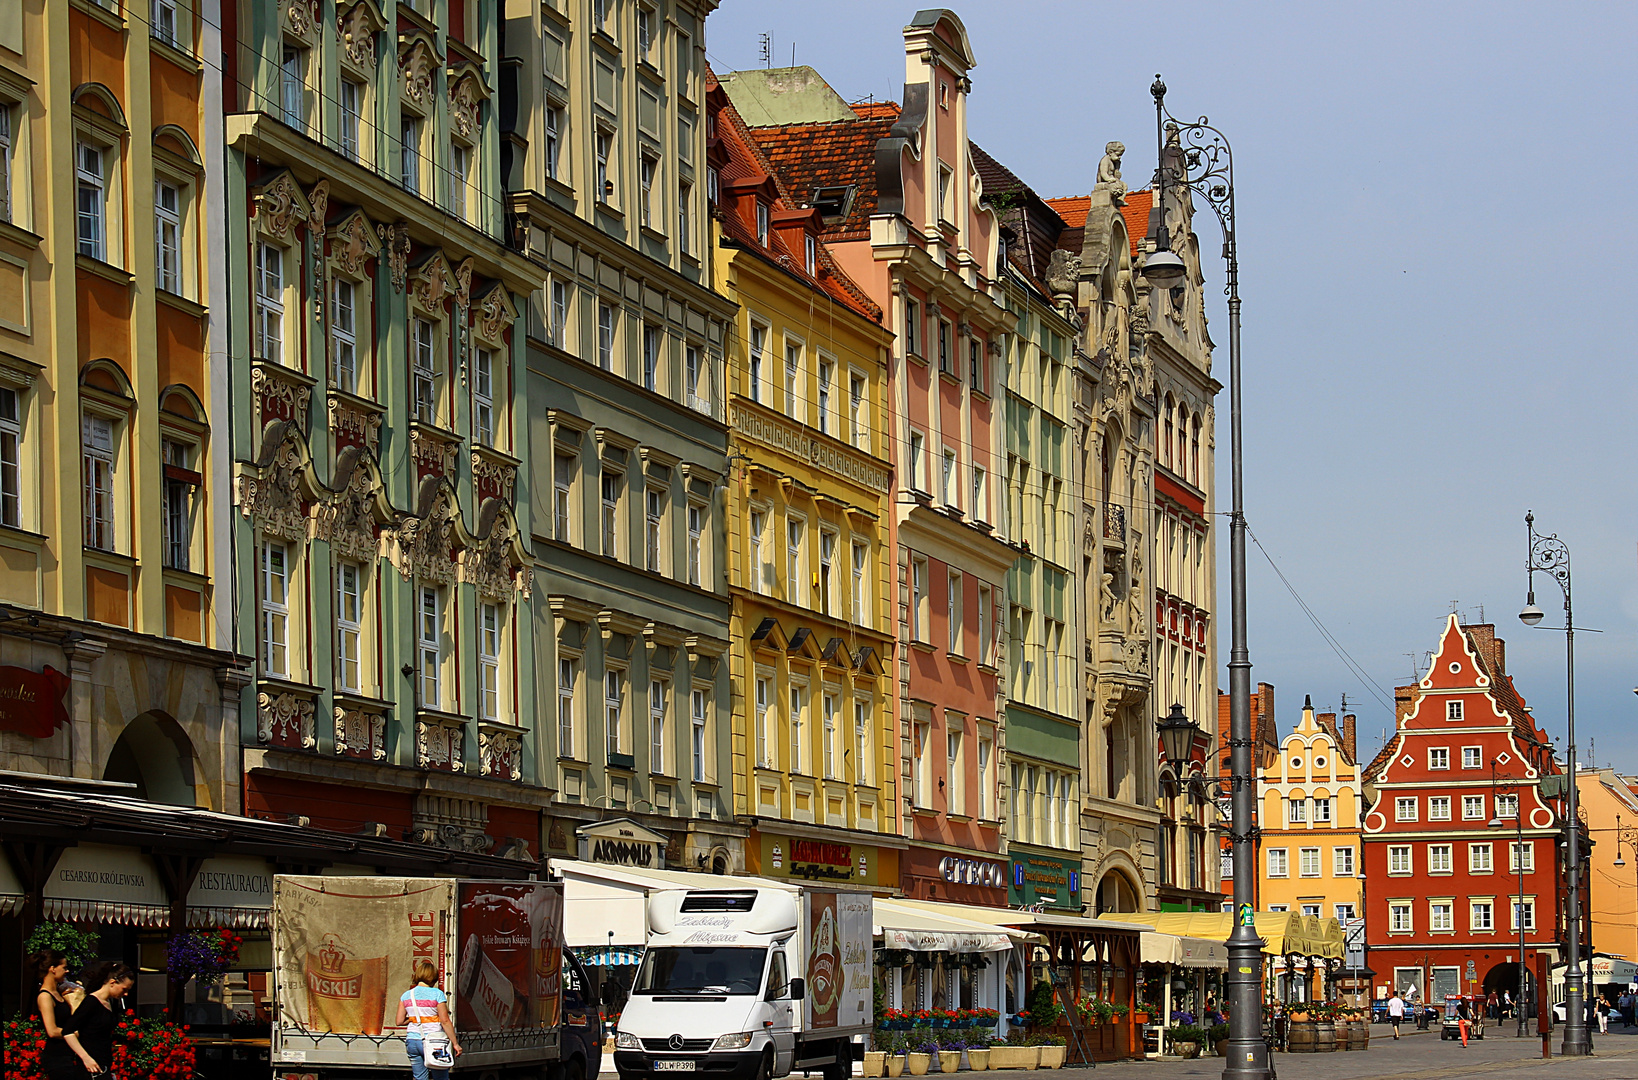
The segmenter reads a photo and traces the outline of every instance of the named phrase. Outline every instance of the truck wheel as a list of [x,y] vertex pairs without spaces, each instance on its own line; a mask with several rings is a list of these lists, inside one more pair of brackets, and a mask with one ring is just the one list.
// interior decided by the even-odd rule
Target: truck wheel
[[845,1040],[837,1043],[836,1062],[823,1068],[823,1080],[848,1080],[851,1076],[851,1042]]
[[774,1069],[774,1050],[770,1047],[764,1051],[755,1076],[755,1080],[772,1080]]
[[575,1056],[563,1065],[563,1080],[585,1080],[585,1063],[582,1057]]

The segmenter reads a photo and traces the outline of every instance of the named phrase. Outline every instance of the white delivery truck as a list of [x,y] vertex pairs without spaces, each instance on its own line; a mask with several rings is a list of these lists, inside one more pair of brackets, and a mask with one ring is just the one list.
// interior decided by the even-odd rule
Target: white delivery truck
[[271,926],[275,969],[275,1018],[271,1029],[274,1076],[326,1079],[408,1074],[404,1029],[396,1024],[400,995],[412,987],[414,964],[425,959],[436,967],[463,1050],[456,1068],[480,1070],[483,1076],[577,1080],[597,1074],[600,1062],[600,1022],[594,989],[574,955],[563,944],[563,888],[560,882],[412,878],[275,875]]
[[867,894],[814,889],[749,888],[713,890],[667,890],[650,895],[648,910],[649,934],[646,950],[618,1025],[614,1058],[621,1080],[652,1080],[669,1073],[703,1073],[715,1080],[769,1080],[795,1071],[822,1070],[825,1080],[844,1080],[851,1075],[854,1036],[867,1034],[873,1022],[872,967],[872,898]]

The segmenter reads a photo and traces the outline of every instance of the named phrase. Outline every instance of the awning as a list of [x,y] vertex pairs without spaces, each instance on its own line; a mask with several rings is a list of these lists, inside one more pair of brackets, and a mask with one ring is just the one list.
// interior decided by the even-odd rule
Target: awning
[[[1255,930],[1264,942],[1262,951],[1270,956],[1291,954],[1339,959],[1344,956],[1344,935],[1336,918],[1322,918],[1287,912],[1257,912]],[[1233,928],[1233,915],[1227,912],[1160,912],[1156,913],[1123,913],[1101,916],[1098,921],[1141,923],[1145,928],[1182,937],[1190,937],[1212,942],[1226,942]]]
[[1005,952],[1013,946],[1013,938],[993,925],[974,921],[943,911],[935,911],[886,899],[876,899],[873,905],[874,933],[881,938],[883,948],[929,953]]
[[644,951],[639,948],[631,948],[602,946],[576,949],[574,954],[585,965],[618,967],[639,965]]
[[1162,933],[1155,931],[1147,931],[1141,934],[1141,958],[1144,963],[1156,963],[1179,967],[1227,969],[1227,951],[1224,942]]
[[22,909],[25,899],[25,892],[7,857],[0,855],[0,916],[15,914]]
[[[1638,980],[1638,964],[1625,960],[1603,955],[1593,955],[1588,963],[1590,971],[1590,982],[1594,985],[1603,985],[1613,983],[1628,985]],[[1563,983],[1568,967],[1567,963],[1561,962],[1552,967],[1551,981],[1556,984]]]
[[92,844],[81,844],[64,849],[43,889],[43,913],[46,920],[157,927],[169,925],[170,899],[150,857],[134,849]]
[[187,897],[187,920],[190,927],[268,928],[272,902],[272,872],[265,859],[251,856],[218,856],[204,860]]

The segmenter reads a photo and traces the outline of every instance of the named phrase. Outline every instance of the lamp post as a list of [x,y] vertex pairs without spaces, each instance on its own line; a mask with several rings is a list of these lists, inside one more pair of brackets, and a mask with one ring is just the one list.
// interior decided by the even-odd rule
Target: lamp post
[[[1266,1080],[1271,1075],[1267,1046],[1262,1037],[1261,940],[1254,927],[1255,838],[1250,713],[1251,665],[1247,643],[1245,519],[1243,505],[1241,415],[1240,311],[1232,153],[1228,140],[1204,118],[1179,124],[1164,108],[1165,85],[1158,74],[1150,89],[1156,107],[1159,234],[1155,252],[1147,257],[1142,273],[1153,284],[1166,289],[1179,284],[1187,271],[1181,259],[1171,251],[1166,219],[1166,191],[1173,181],[1202,196],[1215,212],[1222,227],[1229,317],[1229,370],[1232,508],[1230,515],[1231,645],[1229,662],[1232,810],[1230,838],[1233,855],[1235,919],[1227,945],[1229,967],[1226,980],[1230,1025],[1224,1080]],[[1169,120],[1177,141],[1175,161],[1168,161],[1167,130]]]
[[1635,852],[1635,863],[1638,863],[1638,829],[1630,826],[1622,826],[1620,813],[1616,813],[1616,830],[1617,835],[1616,846],[1616,857],[1611,866],[1617,868],[1625,867],[1625,862],[1620,853],[1620,845],[1624,843]]
[[1585,989],[1580,946],[1581,894],[1581,858],[1579,829],[1575,722],[1574,635],[1570,556],[1568,546],[1554,535],[1535,534],[1533,513],[1527,511],[1525,518],[1528,539],[1527,558],[1528,589],[1527,604],[1520,614],[1521,621],[1533,628],[1541,623],[1545,614],[1536,606],[1533,585],[1535,572],[1546,573],[1558,582],[1564,597],[1567,677],[1567,706],[1566,711],[1567,799],[1566,844],[1567,848],[1566,1021],[1561,1053],[1567,1056],[1584,1056],[1592,1052],[1585,1009]]
[[[1519,903],[1516,908],[1519,938],[1518,971],[1518,995],[1516,1001],[1517,1023],[1517,1037],[1523,1038],[1525,1025],[1524,1001],[1526,994],[1526,967],[1524,954],[1526,946],[1526,929],[1523,917],[1524,879],[1522,817],[1522,804],[1518,796],[1520,785],[1513,783],[1504,786],[1511,788],[1514,796],[1514,817],[1517,833],[1517,839],[1513,858],[1517,865]],[[1493,814],[1486,826],[1493,829],[1503,828],[1505,823],[1500,814],[1496,797],[1504,785],[1499,784],[1496,765],[1493,761],[1491,765],[1493,795],[1492,800]]]

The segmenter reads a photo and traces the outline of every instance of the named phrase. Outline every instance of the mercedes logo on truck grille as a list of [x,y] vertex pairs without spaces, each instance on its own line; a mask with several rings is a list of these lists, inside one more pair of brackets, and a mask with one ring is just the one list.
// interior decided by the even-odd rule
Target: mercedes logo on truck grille
[[668,1044],[669,1048],[674,1051],[679,1051],[683,1049],[684,1043],[684,1038],[679,1034],[674,1034],[669,1037]]

